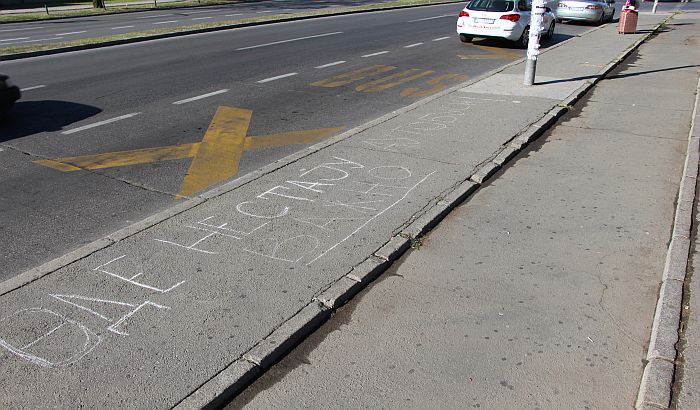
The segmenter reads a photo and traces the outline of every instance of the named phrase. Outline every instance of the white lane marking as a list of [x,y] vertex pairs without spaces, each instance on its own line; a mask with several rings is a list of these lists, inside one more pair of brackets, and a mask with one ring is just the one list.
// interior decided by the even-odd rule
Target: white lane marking
[[410,48],[418,46],[425,44],[421,42],[412,44],[408,45],[402,47],[404,48]]
[[164,14],[160,15],[155,15],[149,16],[137,17],[137,19],[143,19],[154,18],[165,17],[175,15],[173,14]]
[[243,13],[234,13],[236,14],[231,14],[223,15],[226,17],[230,17],[243,15]]
[[41,28],[39,27],[29,27],[27,28],[22,28],[10,29],[6,29],[0,30],[0,32],[5,32],[22,31],[36,29]]
[[75,133],[81,131],[89,129],[108,124],[133,117],[140,114],[140,112],[135,112],[137,113],[132,113],[110,119],[83,126],[62,132],[62,134],[67,135]]
[[256,14],[269,13],[275,12],[277,10],[269,10],[267,11],[260,11],[256,12]]
[[430,17],[412,20],[408,21],[409,22],[417,22],[422,21],[435,19],[447,17],[454,17],[453,13],[449,15],[443,15]]
[[18,44],[45,41],[62,39],[64,37],[54,37],[50,38],[44,38],[32,40],[28,40],[12,42],[4,43],[2,44],[5,45]]
[[127,25],[129,26],[123,26],[110,28],[113,30],[116,30],[121,29],[132,28],[136,26],[131,25]]
[[155,22],[152,24],[157,25],[162,24],[175,23],[180,21],[178,20],[173,20],[169,21]]
[[55,34],[58,36],[62,36],[76,34],[80,34],[88,32],[86,31],[78,31],[74,32],[71,32]]
[[437,38],[431,41],[437,42],[435,41],[440,41],[451,38],[448,36],[444,37]]
[[45,85],[36,85],[38,86],[34,86],[23,88],[21,88],[20,91],[25,92],[23,91],[28,91],[43,88],[47,86]]
[[313,68],[320,69],[325,68],[341,64],[345,63],[347,61],[339,60],[341,61],[337,61],[330,63],[326,64],[315,67]]
[[193,14],[206,13],[210,13],[218,11],[216,10],[204,10],[200,11],[188,11],[184,14]]
[[382,51],[378,52],[369,54],[363,55],[360,57],[365,58],[380,55],[385,54],[390,52],[388,51]]
[[273,45],[303,40],[307,39],[316,38],[334,35],[341,34],[344,32],[333,32],[331,33],[327,33],[316,35],[302,37],[284,40],[276,42],[261,44],[252,46],[244,47],[236,49],[236,51],[240,51]]
[[206,98],[212,96],[228,92],[230,90],[228,89],[224,89],[220,90],[205,94],[190,98],[174,102],[171,104],[178,105],[183,104],[194,101]]
[[202,17],[196,18],[192,18],[193,21],[198,20],[212,19],[214,17],[210,16],[207,16],[209,17]]
[[18,38],[4,39],[0,40],[0,42],[4,42],[13,41],[24,40],[32,38],[30,37],[20,37],[22,38]]
[[295,72],[291,73],[289,73],[261,80],[257,81],[257,83],[265,83],[283,78],[289,77],[292,76],[299,74]]

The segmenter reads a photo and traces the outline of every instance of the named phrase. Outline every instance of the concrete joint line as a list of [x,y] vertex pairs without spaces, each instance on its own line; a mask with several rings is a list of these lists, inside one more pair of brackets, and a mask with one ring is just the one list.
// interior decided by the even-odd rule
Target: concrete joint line
[[[671,390],[675,372],[676,344],[678,340],[682,307],[683,290],[690,248],[690,230],[692,226],[693,204],[695,196],[698,171],[698,144],[694,136],[697,115],[700,102],[700,77],[696,89],[696,97],[684,168],[680,184],[674,224],[674,234],[668,248],[663,275],[663,280],[656,307],[647,355],[648,362],[645,366],[636,402],[636,408],[640,409],[650,405],[666,409],[671,404]],[[663,21],[653,32],[673,17],[671,16]]]

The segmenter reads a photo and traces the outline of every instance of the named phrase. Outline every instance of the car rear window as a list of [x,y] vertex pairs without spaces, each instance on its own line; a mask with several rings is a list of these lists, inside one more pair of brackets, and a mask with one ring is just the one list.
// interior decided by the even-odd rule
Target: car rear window
[[505,12],[512,11],[514,7],[514,1],[494,0],[473,0],[468,4],[467,8],[471,10],[479,11],[500,12]]

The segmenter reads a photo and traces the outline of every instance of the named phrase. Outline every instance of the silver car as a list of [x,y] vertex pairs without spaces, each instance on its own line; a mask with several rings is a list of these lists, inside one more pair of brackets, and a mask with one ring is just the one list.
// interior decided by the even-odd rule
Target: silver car
[[599,25],[608,22],[612,21],[615,11],[615,0],[560,0],[556,13],[558,21],[567,20],[589,22],[594,23]]

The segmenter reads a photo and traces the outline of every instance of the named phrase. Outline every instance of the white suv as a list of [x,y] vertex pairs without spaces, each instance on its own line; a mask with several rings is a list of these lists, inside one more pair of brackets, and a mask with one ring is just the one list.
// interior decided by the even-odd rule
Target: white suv
[[[457,23],[457,32],[462,42],[470,42],[474,37],[495,38],[502,38],[517,42],[520,47],[526,48],[528,43],[531,2],[527,0],[473,0],[460,12]],[[549,6],[544,16],[544,25],[547,29],[544,34],[546,38],[550,38],[554,35],[555,17]]]

